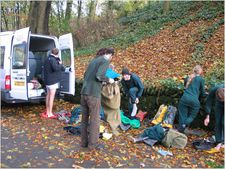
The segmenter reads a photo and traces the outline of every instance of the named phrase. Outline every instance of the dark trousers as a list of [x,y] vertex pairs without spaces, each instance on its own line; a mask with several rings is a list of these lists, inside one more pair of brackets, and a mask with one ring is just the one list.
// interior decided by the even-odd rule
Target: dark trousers
[[128,108],[129,114],[131,114],[133,107],[134,102],[135,104],[136,99],[137,95],[136,97],[138,90],[138,88],[136,87],[131,88],[129,90],[129,94],[128,94],[130,102],[129,100],[128,104]]
[[99,136],[100,115],[100,98],[94,97],[93,96],[81,95],[81,110],[82,114],[81,129],[81,146],[84,147],[91,147],[91,148],[96,146],[98,142]]
[[192,105],[186,105],[188,104],[182,101],[180,101],[178,106],[179,116],[179,127],[182,127],[183,123],[184,124],[187,126],[189,126],[192,121],[194,120],[198,113],[200,108],[200,106],[194,105],[190,104]]
[[216,141],[217,143],[224,142],[224,107],[216,104],[215,107],[215,135]]

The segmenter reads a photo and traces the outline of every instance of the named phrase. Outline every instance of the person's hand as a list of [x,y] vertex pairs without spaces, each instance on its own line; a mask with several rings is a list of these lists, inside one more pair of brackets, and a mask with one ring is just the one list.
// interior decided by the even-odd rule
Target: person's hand
[[139,98],[136,98],[135,103],[138,104],[139,102]]
[[114,79],[110,78],[109,77],[109,82],[110,84],[114,83]]
[[209,115],[208,114],[204,121],[204,125],[207,126],[208,126],[208,125],[210,121]]

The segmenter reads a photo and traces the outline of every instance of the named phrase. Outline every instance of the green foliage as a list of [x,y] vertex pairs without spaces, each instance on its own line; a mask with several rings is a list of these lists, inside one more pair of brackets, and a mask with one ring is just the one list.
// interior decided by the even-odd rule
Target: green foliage
[[180,81],[179,84],[176,79],[172,78],[168,78],[166,79],[160,80],[160,85],[161,83],[162,87],[166,87],[172,89],[183,89],[183,85]]
[[118,20],[121,25],[123,25],[123,28],[121,32],[109,39],[106,39],[90,45],[86,47],[80,48],[76,51],[76,56],[85,55],[90,54],[94,52],[99,48],[111,46],[121,48],[125,48],[132,44],[137,42],[143,38],[147,36],[152,36],[159,32],[163,28],[166,23],[174,21],[185,16],[191,8],[195,3],[187,2],[173,2],[171,5],[171,11],[166,15],[163,14],[163,3],[158,3],[160,4],[154,3],[152,4],[147,6],[146,8],[139,10],[131,16],[123,17]]
[[194,53],[192,55],[193,60],[194,60],[199,63],[201,63],[203,56],[204,48],[204,44],[203,43],[200,43],[196,44]]
[[223,13],[224,15],[224,8],[220,6],[222,5],[220,4],[216,4],[218,5],[214,6],[210,3],[206,2],[205,3],[199,11],[194,15],[193,15],[186,17],[183,18],[174,26],[173,31],[174,31],[179,28],[187,24],[192,21],[199,20],[211,20],[221,15],[221,17]]
[[[121,32],[111,38],[105,39],[101,41],[94,43],[82,48],[77,49],[76,56],[85,55],[90,54],[97,51],[99,48],[111,46],[119,48],[126,48],[132,44],[137,42],[145,37],[153,36],[159,32],[167,23],[172,22],[179,20],[178,25],[174,29],[174,30],[188,23],[193,20],[198,19],[212,19],[222,14],[223,12],[223,5],[221,8],[221,3],[215,3],[213,6],[211,2],[180,1],[171,1],[171,8],[167,15],[163,14],[163,2],[155,3],[156,2],[151,3],[144,8],[137,11],[131,15],[124,17],[119,18],[118,21],[122,27]],[[200,46],[196,46],[196,50],[198,50],[194,55],[193,53],[193,58],[201,58],[201,54],[202,50]],[[197,14],[189,16],[189,15],[198,10]],[[219,24],[223,23],[221,21]]]
[[212,168],[224,168],[224,166],[222,165],[220,165],[213,161],[206,161],[205,163]]
[[208,28],[205,32],[203,32],[200,38],[201,41],[205,42],[209,41],[208,40],[219,27],[219,26],[224,24],[224,18],[221,19],[217,21],[218,22],[213,23],[213,25]]
[[223,82],[224,80],[224,63],[221,61],[216,61],[213,66],[210,70],[210,71],[207,72],[205,76],[206,78],[206,84],[208,84],[210,86],[214,86],[215,84],[219,84]]
[[182,82],[177,80],[176,78],[168,78],[166,79],[158,80],[150,82],[149,81],[145,81],[144,84],[145,88],[144,95],[148,96],[151,95],[160,95],[169,96],[178,97],[183,91],[184,87]]

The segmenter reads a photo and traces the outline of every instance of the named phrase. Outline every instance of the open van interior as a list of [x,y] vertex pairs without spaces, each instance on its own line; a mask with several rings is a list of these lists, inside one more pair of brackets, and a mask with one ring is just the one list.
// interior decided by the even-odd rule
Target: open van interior
[[51,49],[56,47],[54,39],[42,36],[37,36],[32,34],[30,35],[29,50],[28,58],[29,66],[29,75],[27,79],[28,85],[28,97],[38,97],[45,96],[46,91],[45,90],[43,68],[45,59],[46,59],[51,52]]
[[44,62],[51,52],[53,48],[59,48],[59,57],[65,67],[65,71],[62,73],[62,77],[60,81],[59,89],[57,90],[60,95],[68,94],[75,95],[75,77],[74,56],[72,35],[71,33],[63,35],[58,38],[54,36],[43,35],[33,34],[30,32],[29,27],[11,32],[0,32],[0,42],[1,56],[0,60],[1,66],[0,78],[1,86],[1,100],[8,103],[27,102],[36,102],[36,100],[45,99],[46,94],[46,90],[44,82]]

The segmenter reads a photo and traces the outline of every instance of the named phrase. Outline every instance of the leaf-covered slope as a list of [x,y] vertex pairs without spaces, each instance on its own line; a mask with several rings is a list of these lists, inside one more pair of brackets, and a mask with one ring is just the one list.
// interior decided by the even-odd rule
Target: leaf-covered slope
[[[171,77],[176,77],[180,78],[189,73],[196,64],[202,64],[204,67],[204,71],[206,72],[210,70],[214,63],[219,62],[223,62],[224,52],[224,25],[220,25],[213,33],[212,37],[209,37],[208,42],[201,42],[200,38],[203,32],[207,30],[211,25],[223,17],[220,17],[213,20],[209,21],[200,20],[191,22],[186,25],[179,28],[174,31],[173,30],[175,23],[168,25],[155,36],[144,39],[133,45],[125,49],[118,49],[112,61],[115,66],[117,71],[120,72],[124,66],[128,67],[132,72],[136,73],[144,80],[154,80],[163,79]],[[83,75],[89,60],[93,58],[96,55],[94,54],[90,56],[82,56],[75,59],[76,69],[76,78],[83,78]],[[200,58],[196,58],[192,55],[196,50],[195,46],[200,43],[204,46],[203,53]]]

